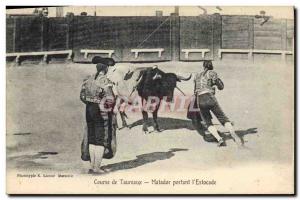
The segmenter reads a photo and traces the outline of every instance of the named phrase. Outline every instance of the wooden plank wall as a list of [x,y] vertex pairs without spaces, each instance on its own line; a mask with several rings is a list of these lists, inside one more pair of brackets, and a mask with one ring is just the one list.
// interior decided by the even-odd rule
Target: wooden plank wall
[[[179,20],[179,24],[173,23],[169,16],[120,17],[80,16],[55,18],[35,17],[18,17],[6,18],[6,40],[7,52],[26,52],[39,51],[72,49],[75,53],[74,61],[79,62],[89,62],[94,55],[91,55],[85,60],[79,49],[109,49],[116,50],[112,57],[118,61],[148,61],[171,60],[172,51],[179,51],[180,60],[202,60],[200,53],[191,53],[188,59],[185,58],[182,49],[198,49],[207,48],[212,51],[206,55],[205,59],[217,59],[218,49],[222,48],[229,49],[253,49],[292,50],[294,43],[294,21],[283,19],[270,19],[261,26],[262,19],[257,19],[253,16],[222,15],[215,14],[213,15],[205,15],[184,17],[172,16]],[[135,48],[165,48],[161,58],[158,58],[157,53],[140,53],[138,59],[134,59],[134,54],[129,51]],[[173,49],[171,40],[180,37],[178,42],[179,48]],[[178,32],[172,33],[172,26],[178,26]],[[177,33],[179,37],[171,37]]]
[[15,19],[11,18],[8,18],[6,21],[6,52],[8,53],[15,52],[15,24],[16,26],[15,22]]
[[47,19],[46,18],[36,17],[27,17],[25,18],[19,17],[15,19],[16,32],[15,33],[16,40],[15,43],[15,52],[23,52],[42,51],[48,49],[45,45],[44,36],[45,36],[47,31],[46,30],[47,26],[45,23]]
[[[107,49],[116,50],[112,57],[119,61],[140,61],[163,60],[170,60],[171,51],[170,46],[170,22],[166,19],[169,17],[88,17],[79,16],[74,18],[72,31],[73,43],[73,49],[75,52],[75,61],[83,61],[83,55],[78,51],[83,48],[94,49]],[[145,54],[141,53],[137,59],[134,58],[134,55],[130,50],[134,48],[165,48],[161,58],[158,58],[157,53],[149,53]],[[91,57],[96,55],[90,55],[87,60],[91,60]]]
[[263,19],[255,19],[254,22],[254,48],[257,49],[278,50],[285,50],[286,48],[282,39],[286,33],[286,30],[284,30],[286,27],[286,20],[275,19],[271,19],[262,25],[263,21]]
[[222,41],[221,48],[228,49],[247,49],[252,48],[252,38],[251,31],[252,19],[251,17],[239,16],[222,16]]
[[71,39],[70,34],[70,23],[68,19],[68,18],[61,17],[57,17],[55,18],[49,18],[48,21],[47,38],[46,36],[45,40],[47,44],[47,50],[49,51],[54,50],[62,50],[71,49],[72,47]]
[[[213,57],[213,41],[214,43],[213,34],[214,29],[213,24],[213,16],[211,15],[200,15],[202,16],[188,17],[180,17],[180,49],[210,49],[210,52],[206,54],[205,58],[208,59]],[[185,54],[182,52],[180,52],[180,60],[201,60],[201,54],[197,53],[190,53],[188,59],[185,58]]]

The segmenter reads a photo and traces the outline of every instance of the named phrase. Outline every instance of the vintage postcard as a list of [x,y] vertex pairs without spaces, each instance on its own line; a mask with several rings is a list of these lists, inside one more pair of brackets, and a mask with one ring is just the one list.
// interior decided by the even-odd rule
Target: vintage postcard
[[251,7],[201,6],[68,6],[46,7],[6,7],[6,176],[8,194],[141,194],[197,194],[280,194],[291,195],[295,193],[295,140],[294,107],[295,71],[294,48],[295,34],[294,7],[255,6]]

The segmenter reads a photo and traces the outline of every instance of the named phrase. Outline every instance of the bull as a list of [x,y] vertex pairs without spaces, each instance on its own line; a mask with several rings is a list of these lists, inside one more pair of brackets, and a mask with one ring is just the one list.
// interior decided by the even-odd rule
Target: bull
[[[186,78],[175,74],[176,73],[167,73],[161,70],[156,66],[152,67],[143,67],[131,69],[124,69],[128,71],[117,70],[117,68],[111,69],[108,76],[112,81],[115,85],[115,91],[118,97],[122,99],[126,98],[128,104],[135,98],[134,91],[136,90],[138,94],[141,98],[143,102],[149,102],[154,96],[157,101],[153,107],[152,112],[154,124],[154,128],[156,131],[160,131],[160,129],[157,121],[158,117],[158,112],[160,105],[161,101],[164,100],[167,102],[172,102],[174,95],[174,89],[176,88],[182,92],[177,86],[177,82],[190,80],[192,75]],[[110,58],[110,59],[98,57],[94,57],[92,63],[105,62],[110,66],[114,66],[115,64],[114,60]],[[143,131],[148,133],[148,110],[144,109],[142,110],[143,122]],[[126,113],[120,110],[120,114],[122,121],[123,127],[127,127],[126,118]]]
[[[190,80],[191,76],[185,78],[174,73],[166,73],[156,67],[138,68],[133,70],[126,73],[123,79],[123,83],[120,84],[120,82],[116,84],[117,92],[118,96],[124,97],[124,92],[126,92],[124,81],[132,82],[129,88],[127,83],[127,95],[130,90],[132,91],[126,99],[130,99],[135,89],[141,98],[143,103],[150,102],[155,99],[154,107],[149,111],[152,111],[154,126],[155,131],[160,131],[157,119],[158,119],[158,111],[162,100],[165,100],[167,102],[172,102],[174,97],[174,89],[177,88],[177,82]],[[143,128],[142,128],[145,133],[148,132],[148,110],[144,109],[142,110],[143,122]],[[123,126],[127,126],[126,119],[125,121],[126,114],[123,112],[119,112],[122,120]]]

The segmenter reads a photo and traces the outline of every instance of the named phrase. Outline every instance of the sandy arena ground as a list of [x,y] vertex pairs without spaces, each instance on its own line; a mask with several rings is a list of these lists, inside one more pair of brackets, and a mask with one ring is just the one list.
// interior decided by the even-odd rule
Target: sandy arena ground
[[[273,63],[255,64],[224,62],[215,62],[215,68],[225,84],[225,89],[217,92],[217,98],[224,111],[234,123],[237,131],[245,141],[245,148],[239,149],[231,140],[227,140],[227,147],[220,148],[214,143],[205,142],[186,117],[186,111],[173,113],[159,113],[159,122],[164,131],[160,132],[153,132],[147,135],[142,132],[142,125],[138,121],[132,129],[125,128],[117,132],[117,155],[112,159],[103,161],[103,165],[113,171],[102,176],[107,178],[116,177],[149,177],[172,177],[179,176],[186,177],[197,176],[213,178],[220,182],[224,180],[231,182],[235,179],[239,180],[245,177],[244,181],[253,181],[246,183],[238,181],[234,184],[226,183],[230,187],[245,185],[239,192],[274,192],[279,193],[292,191],[293,166],[294,98],[294,74],[293,65],[277,64]],[[95,66],[91,64],[73,64],[28,65],[7,68],[7,138],[7,164],[8,174],[17,170],[35,172],[43,171],[68,173],[91,177],[86,174],[89,164],[80,160],[80,147],[85,121],[85,105],[79,100],[79,95],[82,79],[95,71]],[[164,62],[156,64],[163,70],[186,76],[199,70],[202,63],[194,62]],[[193,81],[181,82],[177,85],[187,94],[193,94]],[[129,113],[128,123],[132,124],[142,118],[141,113]],[[116,67],[135,66],[152,66],[153,64],[138,64],[118,63]],[[219,184],[218,193],[229,193],[235,191],[232,187],[222,190]],[[162,193],[167,190],[156,188],[148,191]],[[215,192],[203,189],[190,191],[207,193]],[[222,127],[218,126],[220,132],[227,132]],[[96,188],[87,191],[102,191]],[[179,91],[175,90],[175,95],[180,95]],[[183,188],[177,190],[189,192]],[[224,174],[224,178],[220,178],[220,174]],[[121,186],[119,193],[123,191]]]

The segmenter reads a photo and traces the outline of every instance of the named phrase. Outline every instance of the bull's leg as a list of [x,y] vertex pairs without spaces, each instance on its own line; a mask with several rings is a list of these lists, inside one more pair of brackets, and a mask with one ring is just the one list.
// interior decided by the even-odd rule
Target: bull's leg
[[156,131],[160,132],[159,126],[157,120],[158,116],[157,118],[157,111],[154,111],[153,114],[154,128]]
[[122,128],[127,127],[128,127],[128,125],[126,121],[126,117],[127,117],[126,113],[123,111],[119,111],[122,122]]
[[128,118],[124,110],[126,109],[124,107],[126,106],[125,101],[121,98],[117,99],[119,100],[119,104],[118,102],[117,105],[116,105],[119,112],[122,123],[122,126],[118,128],[121,129],[125,127],[128,127],[126,120],[126,118]]
[[146,134],[148,131],[148,113],[147,112],[143,110],[142,112],[143,118],[143,130]]
[[160,129],[157,121],[158,117],[158,110],[160,105],[160,101],[157,107],[152,114],[153,114],[154,128],[156,131],[160,132]]

